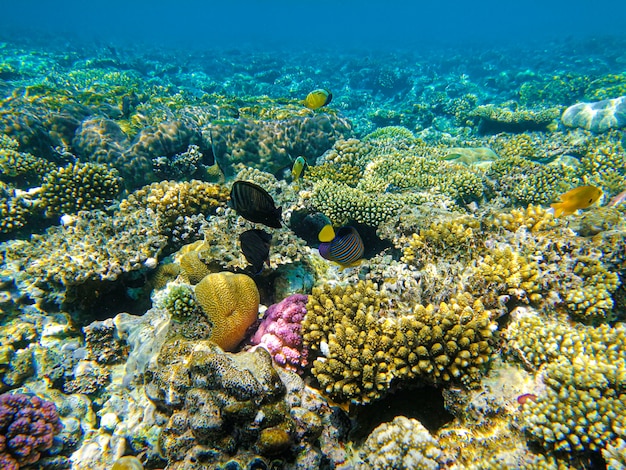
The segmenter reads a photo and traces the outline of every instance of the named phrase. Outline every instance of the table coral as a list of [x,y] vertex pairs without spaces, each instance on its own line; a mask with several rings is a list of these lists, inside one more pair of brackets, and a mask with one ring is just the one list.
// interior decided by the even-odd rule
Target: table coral
[[212,324],[211,340],[227,351],[233,350],[244,339],[247,329],[256,321],[260,299],[258,290],[253,279],[245,274],[235,274],[227,272],[207,274],[195,287],[195,295],[198,303]]
[[7,470],[17,470],[21,467],[36,463],[40,458],[42,453],[50,448],[53,443],[54,436],[61,431],[62,426],[54,404],[36,397],[17,393],[13,394],[5,393],[0,396],[0,466]]
[[302,327],[301,323],[306,313],[307,296],[302,294],[294,294],[271,306],[267,309],[257,330],[250,340],[251,344],[263,346],[270,352],[275,362],[281,366],[301,373],[307,364],[308,349],[303,343],[301,331]]

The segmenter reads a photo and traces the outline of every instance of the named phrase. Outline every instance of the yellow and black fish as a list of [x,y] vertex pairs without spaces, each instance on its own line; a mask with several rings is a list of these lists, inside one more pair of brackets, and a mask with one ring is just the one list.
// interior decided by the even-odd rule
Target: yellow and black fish
[[282,226],[281,221],[282,207],[277,208],[271,195],[261,187],[251,182],[239,180],[235,182],[231,188],[229,206],[235,210],[240,215],[251,222],[260,223],[273,228],[279,228]]
[[303,103],[307,108],[314,110],[327,105],[331,102],[333,95],[329,90],[325,89],[316,89],[308,94]]
[[241,249],[244,256],[251,266],[254,274],[258,274],[262,271],[264,263],[265,264],[269,265],[269,255],[272,237],[271,234],[259,229],[251,229],[240,234],[239,239]]
[[359,234],[355,228],[350,226],[344,226],[339,229],[331,241],[320,243],[318,248],[320,255],[324,258],[337,263],[345,267],[357,263],[363,256],[365,250],[363,242]]

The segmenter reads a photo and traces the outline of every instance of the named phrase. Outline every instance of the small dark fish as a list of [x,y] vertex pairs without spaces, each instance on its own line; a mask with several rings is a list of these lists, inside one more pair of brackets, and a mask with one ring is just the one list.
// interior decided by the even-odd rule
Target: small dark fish
[[239,237],[240,247],[246,259],[251,265],[255,274],[262,272],[264,262],[269,265],[269,255],[272,236],[263,230],[257,229],[253,229],[243,232]]
[[235,210],[240,215],[251,222],[260,223],[273,228],[281,228],[281,220],[282,208],[277,208],[273,199],[269,193],[259,186],[253,183],[245,181],[236,181],[233,185],[230,194],[229,206]]
[[345,267],[352,265],[359,261],[363,257],[364,251],[364,244],[359,234],[354,227],[348,226],[344,226],[337,231],[335,237],[329,242],[320,243],[319,248],[320,255],[324,258],[337,263]]

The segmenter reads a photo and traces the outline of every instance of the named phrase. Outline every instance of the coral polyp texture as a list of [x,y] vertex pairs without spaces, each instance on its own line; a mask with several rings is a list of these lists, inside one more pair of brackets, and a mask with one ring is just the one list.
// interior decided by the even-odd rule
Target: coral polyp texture
[[11,470],[18,470],[23,467],[34,464],[40,459],[41,454],[52,447],[54,436],[60,433],[62,426],[54,404],[35,396],[30,396],[18,393],[5,393],[0,396],[0,465],[2,469]]
[[262,346],[270,352],[274,361],[279,365],[291,370],[302,372],[307,364],[308,350],[303,343],[302,332],[302,322],[306,313],[306,308],[308,297],[302,294],[294,294],[271,306],[267,309],[258,328],[250,340],[252,344]]
[[196,285],[194,290],[198,305],[202,308],[212,325],[212,329],[210,339],[226,351],[234,350],[239,343],[244,339],[247,329],[256,321],[259,307],[259,292],[252,278],[244,274],[234,274],[229,272],[210,273]]
[[626,126],[626,96],[589,103],[579,103],[569,107],[565,110],[561,118],[562,122],[567,126],[572,127],[579,127],[594,132],[604,132],[611,129],[617,129]]
[[82,210],[89,210],[101,208],[119,194],[121,187],[121,181],[116,170],[111,169],[104,165],[87,163],[75,163],[48,173],[43,182],[39,197],[47,216],[67,214],[72,214]]
[[370,282],[359,282],[356,286],[315,288],[310,296],[303,325],[303,336],[306,344],[316,356],[312,366],[312,372],[324,390],[337,401],[344,402],[366,403],[384,397],[392,383],[425,383],[439,385],[454,382],[470,386],[480,380],[481,373],[489,364],[493,350],[495,325],[479,300],[474,301],[469,295],[461,295],[436,307],[432,305],[416,305],[411,313],[386,318],[382,312],[390,308],[389,301],[376,285]]

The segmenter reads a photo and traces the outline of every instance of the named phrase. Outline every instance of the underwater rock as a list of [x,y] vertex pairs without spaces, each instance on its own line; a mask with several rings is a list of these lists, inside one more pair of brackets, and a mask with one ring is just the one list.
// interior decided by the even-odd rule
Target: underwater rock
[[626,96],[622,96],[617,98],[588,103],[579,103],[569,107],[564,112],[561,118],[563,124],[569,127],[575,127],[582,128],[597,133],[605,132],[611,129],[616,129],[626,127]]

